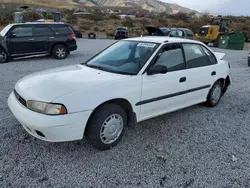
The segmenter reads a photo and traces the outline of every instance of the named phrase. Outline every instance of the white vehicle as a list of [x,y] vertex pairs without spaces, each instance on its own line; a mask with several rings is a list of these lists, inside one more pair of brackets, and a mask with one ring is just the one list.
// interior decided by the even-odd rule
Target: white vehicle
[[18,81],[8,99],[8,105],[14,115],[28,133],[42,140],[52,142],[59,142],[79,140],[86,136],[92,145],[100,150],[104,150],[114,146],[121,140],[126,126],[135,124],[142,121],[203,102],[212,107],[217,105],[231,83],[229,71],[229,63],[221,58],[226,54],[215,53],[202,43],[194,40],[154,36],[156,37],[141,37],[122,40],[115,43],[86,62],[81,64],[53,69],[32,74]]

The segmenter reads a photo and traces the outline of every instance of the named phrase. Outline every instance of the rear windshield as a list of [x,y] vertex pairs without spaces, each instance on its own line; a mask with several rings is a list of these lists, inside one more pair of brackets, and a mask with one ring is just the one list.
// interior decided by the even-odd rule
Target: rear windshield
[[54,25],[50,26],[53,32],[57,35],[61,35],[61,34],[65,35],[66,33],[66,35],[74,33],[73,32],[72,30],[69,26],[65,25]]

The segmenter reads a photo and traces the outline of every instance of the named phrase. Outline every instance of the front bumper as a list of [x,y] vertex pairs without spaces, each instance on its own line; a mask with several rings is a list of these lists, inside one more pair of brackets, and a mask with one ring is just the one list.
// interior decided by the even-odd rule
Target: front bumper
[[82,112],[63,115],[54,116],[41,114],[34,112],[28,109],[19,102],[12,91],[8,99],[8,105],[11,111],[16,118],[21,124],[26,131],[31,135],[39,139],[50,142],[63,142],[76,140],[80,140],[83,138],[84,132],[88,119],[93,111],[86,111]]

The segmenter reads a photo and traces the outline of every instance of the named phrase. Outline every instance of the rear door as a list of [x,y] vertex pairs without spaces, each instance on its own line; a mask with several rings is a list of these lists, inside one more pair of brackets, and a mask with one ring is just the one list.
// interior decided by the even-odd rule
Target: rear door
[[188,106],[202,102],[206,100],[209,91],[212,85],[217,79],[218,75],[216,71],[217,63],[217,61],[213,55],[206,48],[199,44],[194,44],[188,43],[190,44],[183,44],[183,47],[185,55],[186,63],[186,67],[188,72],[187,83],[187,88],[186,105]]
[[7,34],[7,46],[10,54],[15,56],[16,55],[21,55],[30,54],[34,53],[34,39],[33,34],[32,25],[16,25],[18,26],[13,26],[9,32]]
[[55,43],[56,41],[63,42],[67,42],[65,43],[69,46],[68,47],[72,45],[76,45],[75,35],[73,31],[70,26],[69,26],[65,24],[54,24],[56,25],[51,25],[50,27],[54,33],[55,35]]
[[35,52],[41,52],[41,53],[45,52],[49,52],[49,46],[52,44],[50,44],[54,39],[54,34],[50,28],[49,26],[43,25],[36,25],[33,27],[34,43],[34,48]]

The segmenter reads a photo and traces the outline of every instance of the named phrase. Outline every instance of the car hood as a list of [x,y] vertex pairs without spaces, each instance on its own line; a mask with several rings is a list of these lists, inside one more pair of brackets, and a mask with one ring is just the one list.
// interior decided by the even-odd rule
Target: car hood
[[155,35],[156,34],[161,35],[165,35],[160,29],[153,26],[151,26],[147,25],[146,27],[145,25],[146,30],[147,30],[149,35],[153,35],[151,34]]
[[80,65],[68,66],[59,68],[51,69],[44,71],[35,73],[27,76],[18,81],[15,86],[15,89],[20,96],[27,100],[35,100],[51,102],[56,99],[67,94],[81,90],[86,89],[90,87],[117,80],[122,79],[129,77],[129,75],[122,75],[103,71],[87,67],[79,64]]

